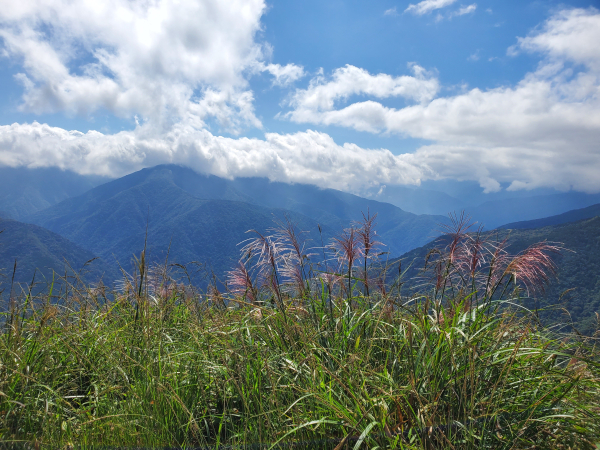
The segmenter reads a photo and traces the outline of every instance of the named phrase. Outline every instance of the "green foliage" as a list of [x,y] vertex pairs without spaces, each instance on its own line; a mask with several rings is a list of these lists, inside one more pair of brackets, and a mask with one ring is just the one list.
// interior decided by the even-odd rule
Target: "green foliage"
[[449,237],[451,243],[433,257],[431,266],[437,281],[414,296],[404,295],[400,278],[389,291],[386,284],[360,275],[382,273],[368,261],[371,270],[363,271],[364,245],[348,231],[335,242],[333,269],[310,265],[304,246],[292,226],[281,226],[274,235],[259,235],[245,247],[241,266],[230,274],[232,293],[220,293],[214,286],[204,295],[176,281],[169,268],[146,267],[143,253],[135,277],[126,279],[114,296],[79,285],[57,303],[31,298],[20,299],[6,315],[0,342],[0,440],[26,441],[44,448],[110,446],[173,446],[184,447],[317,441],[322,448],[333,448],[344,441],[354,448],[433,448],[489,449],[549,448],[592,449],[600,439],[600,359],[596,339],[540,328],[535,315],[520,307],[522,291],[514,277],[537,273],[541,277],[552,267],[545,262],[549,247],[541,245],[516,258],[504,257],[468,268],[461,263],[460,247],[472,252],[479,244],[460,231]]
[[320,189],[314,186],[270,182],[266,179],[255,178],[231,180],[197,174],[191,169],[170,165],[146,169],[97,187],[77,197],[71,198],[28,217],[28,221],[44,227],[65,237],[111,264],[117,261],[129,272],[132,255],[138,253],[143,246],[146,229],[148,230],[148,257],[154,261],[163,261],[169,248],[171,261],[186,265],[195,260],[206,264],[220,277],[238,259],[237,244],[247,238],[246,231],[250,228],[265,232],[272,225],[274,217],[280,219],[287,216],[318,239],[317,227],[319,223],[325,236],[331,237],[335,231],[360,217],[360,210],[378,212],[380,237],[393,255],[398,255],[429,240],[445,217],[410,214],[390,204],[380,203],[330,189]]
[[[600,216],[575,222],[534,229],[508,229],[496,230],[484,233],[484,237],[500,241],[507,239],[507,250],[515,254],[538,242],[544,241],[558,243],[565,249],[553,257],[557,267],[556,275],[543,292],[530,292],[530,298],[524,300],[525,305],[535,311],[545,325],[561,324],[574,327],[579,332],[590,335],[598,329],[598,315],[600,311],[600,230]],[[406,268],[410,266],[407,275],[413,281],[404,286],[419,290],[419,283],[413,280],[427,280],[419,275],[424,266],[426,256],[431,249],[445,244],[443,238],[401,256],[402,265]],[[390,275],[398,272],[397,261],[390,263]]]

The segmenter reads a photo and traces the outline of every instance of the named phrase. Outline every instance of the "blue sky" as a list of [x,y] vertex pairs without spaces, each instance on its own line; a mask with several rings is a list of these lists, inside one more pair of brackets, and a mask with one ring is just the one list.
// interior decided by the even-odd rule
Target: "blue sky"
[[428,180],[473,181],[487,192],[548,189],[600,192],[600,5],[598,1],[499,1],[495,0],[347,1],[180,0],[126,1],[10,0],[0,15],[0,164],[14,166],[55,166],[87,174],[117,176],[160,163],[178,163],[221,176],[265,176],[278,181],[305,182],[360,193],[394,184],[417,186]]

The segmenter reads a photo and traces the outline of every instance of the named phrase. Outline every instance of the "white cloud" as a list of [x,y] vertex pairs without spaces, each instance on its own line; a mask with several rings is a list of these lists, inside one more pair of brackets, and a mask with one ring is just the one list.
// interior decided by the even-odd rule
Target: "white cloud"
[[384,14],[384,15],[388,16],[386,15],[394,16],[398,15],[397,11],[397,7],[393,7],[385,11]]
[[0,126],[0,165],[37,167],[56,166],[85,174],[91,173],[112,176],[121,176],[141,168],[163,163],[176,163],[190,166],[198,171],[225,177],[248,176],[260,176],[279,181],[311,183],[320,186],[358,192],[383,183],[396,184],[418,184],[422,178],[434,176],[430,170],[415,163],[412,155],[394,155],[386,149],[364,149],[352,144],[337,145],[328,134],[311,131],[282,135],[268,132],[264,140],[245,138],[235,139],[212,135],[208,130],[198,130],[182,124],[175,125],[168,133],[157,133],[151,126],[143,125],[135,130],[108,135],[93,131],[81,133],[34,123]]
[[451,5],[457,1],[455,0],[424,0],[416,4],[411,4],[406,8],[405,12],[410,12],[417,15],[423,15],[432,11],[446,7]]
[[[291,98],[289,104],[295,108],[286,116],[296,122],[315,122],[327,124],[331,123],[328,118],[333,114],[336,103],[357,95],[365,95],[377,98],[399,97],[418,102],[426,102],[432,99],[437,93],[439,89],[439,81],[421,67],[415,64],[411,64],[412,76],[407,75],[395,77],[385,74],[370,75],[366,70],[349,65],[335,70],[330,79],[325,78],[322,74],[312,79],[307,89],[297,89]],[[356,128],[365,131],[372,131],[378,129],[377,125],[364,122]],[[358,113],[368,121],[368,102],[365,102]]]
[[478,61],[480,58],[480,52],[481,51],[477,50],[468,57],[467,60],[472,61]]
[[560,11],[547,21],[539,31],[519,39],[516,47],[510,47],[512,51],[524,50],[530,52],[543,52],[556,61],[569,61],[586,66],[596,72],[600,72],[600,33],[600,11],[591,8],[589,9],[573,9]]
[[[61,111],[71,114],[90,114],[102,107],[122,117],[138,114],[159,124],[167,124],[192,116],[195,124],[203,125],[206,114],[214,114],[223,123],[226,115],[234,133],[244,126],[255,126],[258,122],[248,101],[253,97],[245,77],[259,64],[275,77],[275,84],[286,84],[302,76],[303,68],[293,65],[266,64],[263,59],[270,49],[256,42],[256,34],[261,28],[260,19],[266,8],[264,0],[183,0],[176,2],[164,0],[142,1],[118,0],[94,1],[44,0],[24,0],[4,4],[0,11],[0,35],[4,56],[22,61],[23,71],[18,77],[25,89],[22,106],[24,110],[40,113]],[[214,100],[215,92],[221,97],[219,101]]]
[[[513,188],[551,187],[600,192],[600,150],[600,46],[600,13],[594,9],[572,9],[557,13],[535,32],[519,41],[514,51],[542,52],[546,56],[536,71],[529,74],[516,85],[487,90],[473,89],[459,95],[431,99],[438,89],[427,90],[422,103],[398,109],[387,107],[373,100],[360,101],[335,109],[333,104],[338,80],[326,84],[319,78],[313,81],[307,91],[298,91],[293,105],[296,109],[287,114],[294,121],[349,127],[363,131],[391,133],[434,141],[432,145],[423,147],[414,154],[416,165],[431,168],[438,176],[477,180],[488,190],[498,189],[500,182],[510,182]],[[391,96],[391,90],[385,89],[377,95],[365,89],[359,91],[378,98]],[[574,63],[584,68],[575,72],[570,66]],[[349,86],[341,92],[353,92]],[[352,68],[358,74],[360,69]]]
[[261,72],[269,72],[274,78],[273,84],[279,86],[285,86],[293,83],[306,75],[302,66],[299,66],[291,63],[284,66],[277,64],[266,64],[260,61],[257,65],[257,70]]
[[[511,52],[535,52],[544,56],[538,68],[515,85],[486,90],[473,89],[441,98],[438,77],[413,64],[411,75],[373,74],[348,64],[327,77],[322,73],[311,80],[307,89],[297,89],[289,100],[293,109],[284,116],[298,123],[332,124],[372,132],[395,134],[432,141],[411,154],[395,155],[384,149],[364,149],[352,144],[337,145],[329,135],[313,131],[285,134],[266,133],[265,139],[233,139],[216,136],[206,129],[205,118],[214,116],[223,128],[235,131],[247,126],[259,127],[246,77],[257,72],[269,72],[274,78],[274,84],[290,84],[304,75],[304,68],[293,64],[283,66],[265,61],[270,51],[255,40],[264,6],[262,0],[216,0],[140,3],[121,0],[72,4],[66,0],[20,1],[0,9],[0,32],[6,56],[23,58],[23,72],[19,77],[25,88],[24,107],[34,111],[90,112],[102,107],[123,115],[141,116],[136,130],[107,135],[94,131],[84,134],[34,123],[0,126],[0,165],[56,166],[81,172],[117,176],[145,167],[166,162],[185,164],[203,172],[224,176],[264,176],[273,180],[308,183],[356,192],[381,184],[418,184],[421,180],[444,177],[477,181],[488,191],[497,190],[501,183],[511,183],[511,189],[528,189],[542,186],[600,192],[600,47],[600,13],[594,9],[571,9],[558,12],[533,33],[520,39]],[[407,99],[410,105],[396,110],[377,101],[392,97]],[[439,5],[443,2],[425,1],[417,5]]]
[[477,6],[476,4],[472,4],[464,7],[462,7],[451,15],[452,16],[460,16],[468,14],[475,12]]

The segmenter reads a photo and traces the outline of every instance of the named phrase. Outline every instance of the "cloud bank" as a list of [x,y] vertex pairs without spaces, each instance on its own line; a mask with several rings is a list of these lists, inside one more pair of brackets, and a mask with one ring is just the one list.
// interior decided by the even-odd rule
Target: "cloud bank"
[[256,36],[261,28],[261,19],[266,7],[264,0],[212,0],[171,2],[166,0],[139,1],[109,0],[99,2],[59,0],[25,0],[17,2],[7,2],[0,10],[0,36],[5,56],[22,61],[24,71],[17,76],[25,90],[21,109],[38,113],[62,112],[87,115],[103,108],[123,118],[138,114],[154,122],[155,126],[167,126],[174,121],[189,121],[202,128],[207,117],[215,117],[224,129],[235,133],[248,126],[261,126],[254,113],[252,92],[248,90],[247,73],[266,72],[273,75],[275,84],[285,85],[303,76],[303,68],[292,64],[285,66],[264,61],[271,48],[257,42]]
[[[511,189],[550,187],[600,192],[600,154],[600,52],[600,13],[594,9],[572,9],[562,11],[550,18],[539,30],[519,40],[509,53],[539,52],[544,58],[535,72],[529,73],[515,86],[485,90],[473,89],[460,95],[430,99],[437,89],[424,89],[438,84],[434,78],[414,77],[409,92],[422,92],[411,97],[422,102],[399,109],[388,107],[374,100],[359,101],[335,108],[332,99],[345,98],[339,93],[352,91],[340,89],[341,72],[335,71],[329,82],[318,76],[307,89],[297,91],[292,102],[294,109],[286,115],[295,122],[342,126],[368,132],[394,134],[433,141],[433,145],[422,147],[415,154],[415,159],[441,176],[462,179],[477,179],[488,192],[499,189],[501,182],[511,182]],[[373,97],[390,97],[394,91],[387,88]],[[351,93],[368,93],[365,89]]]
[[289,102],[294,109],[285,116],[298,123],[308,122],[329,125],[333,124],[352,127],[361,131],[377,132],[384,125],[377,114],[373,114],[372,108],[379,104],[371,101],[355,103],[346,108],[339,110],[335,109],[335,104],[345,100],[352,96],[361,95],[378,98],[401,97],[407,100],[423,103],[431,101],[438,92],[440,88],[438,80],[421,67],[415,64],[411,64],[412,76],[403,76],[395,77],[385,74],[370,75],[366,70],[349,65],[334,71],[329,81],[322,74],[311,80],[308,88],[304,90],[296,90]]
[[[387,149],[365,149],[349,143],[340,145],[324,132],[309,131],[286,134],[266,133],[264,139],[228,138],[211,134],[206,121],[215,119],[222,129],[236,134],[249,127],[263,127],[254,110],[254,94],[249,87],[249,77],[267,74],[275,85],[288,88],[307,75],[303,67],[293,64],[282,65],[270,61],[271,47],[259,41],[264,0],[135,1],[75,2],[64,0],[24,0],[0,9],[1,55],[23,63],[19,79],[25,88],[21,107],[27,111],[90,114],[102,107],[120,116],[140,115],[143,119],[134,130],[108,135],[93,131],[84,134],[36,123],[0,126],[0,164],[11,166],[56,166],[78,172],[119,176],[141,168],[168,162],[188,165],[199,171],[226,177],[265,176],[273,180],[308,183],[356,192],[381,184],[417,184],[426,179],[449,178],[478,181],[486,191],[494,191],[507,182],[512,190],[546,187],[600,192],[600,46],[600,13],[595,9],[569,9],[558,12],[528,36],[520,38],[508,51],[509,56],[524,52],[541,55],[540,66],[515,85],[486,90],[472,89],[458,95],[445,96],[436,72],[411,63],[408,75],[371,74],[364,69],[349,65],[313,77],[304,89],[293,89],[279,118],[300,124],[333,125],[367,132],[423,139],[432,142],[410,154],[394,155]],[[406,10],[421,15],[451,4],[453,0],[426,0],[411,6]],[[404,102],[405,106],[395,108],[382,104],[387,99]]]
[[264,139],[214,137],[209,131],[194,129],[179,123],[166,133],[158,135],[147,125],[140,126],[136,130],[109,135],[93,131],[84,134],[37,123],[0,126],[0,165],[38,167],[55,166],[85,174],[98,174],[110,176],[121,176],[142,168],[163,163],[173,163],[186,165],[200,172],[214,174],[221,177],[258,176],[278,181],[308,183],[350,191],[359,192],[382,183],[418,184],[423,176],[434,176],[424,167],[419,167],[411,154],[395,156],[386,149],[364,149],[352,144],[337,145],[328,134],[311,131],[288,134],[267,133]]

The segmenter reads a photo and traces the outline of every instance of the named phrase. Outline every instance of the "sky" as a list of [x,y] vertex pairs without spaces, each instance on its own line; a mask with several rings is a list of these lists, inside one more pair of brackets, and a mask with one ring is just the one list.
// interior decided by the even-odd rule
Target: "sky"
[[259,176],[278,181],[308,183],[360,194],[387,185],[417,186],[438,181],[475,182],[483,192],[549,190],[600,193],[600,0],[535,1],[523,0],[355,0],[301,1],[279,0],[5,0],[0,11],[0,166],[56,167],[81,173],[117,177],[157,164],[176,163],[222,177]]

